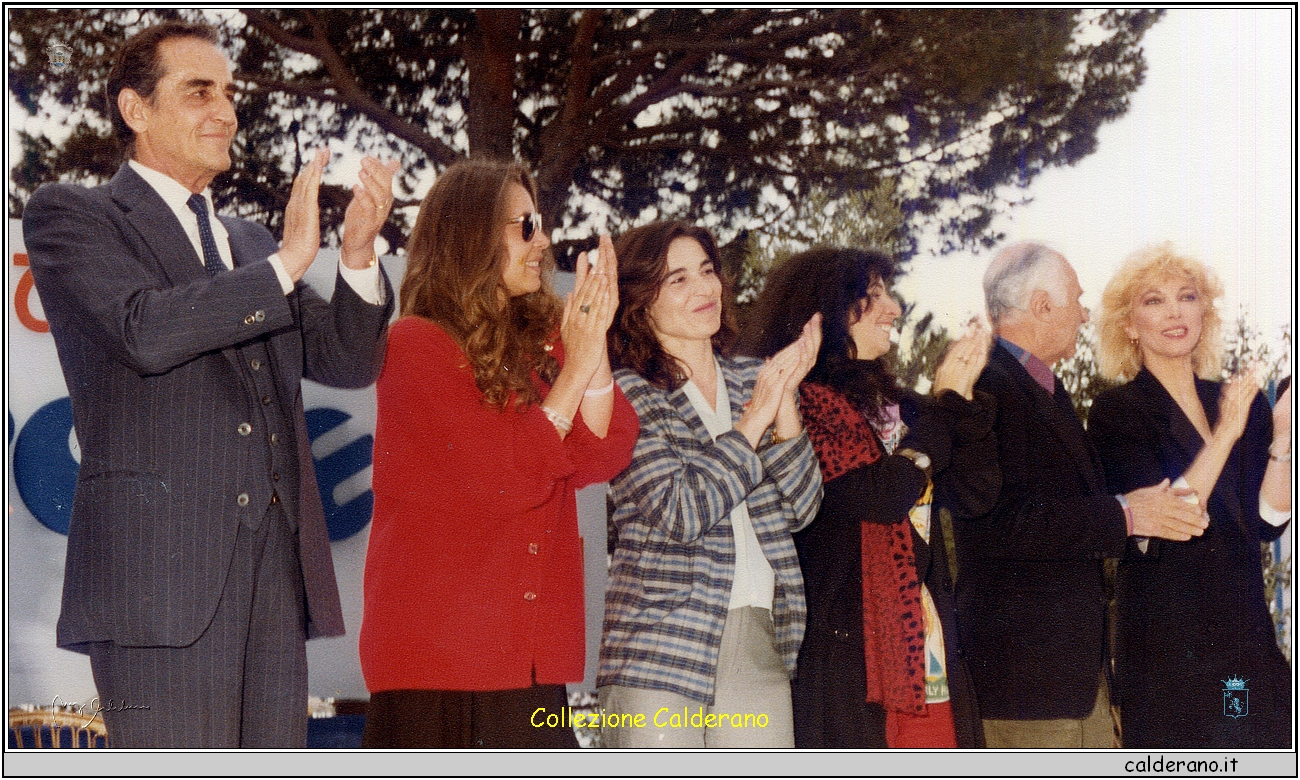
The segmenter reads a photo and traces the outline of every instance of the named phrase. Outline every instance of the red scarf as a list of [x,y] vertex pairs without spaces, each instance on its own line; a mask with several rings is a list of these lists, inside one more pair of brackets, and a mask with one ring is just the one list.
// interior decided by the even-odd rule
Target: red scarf
[[[886,524],[861,522],[861,551],[863,623],[867,701],[881,703],[885,709],[917,714],[925,712],[924,661],[924,632],[920,585],[916,572],[910,520],[905,515],[897,522]],[[818,457],[824,481],[829,482],[861,465],[874,463],[882,457],[882,444],[866,419],[841,392],[824,385],[806,382],[801,387],[801,410],[806,430]]]

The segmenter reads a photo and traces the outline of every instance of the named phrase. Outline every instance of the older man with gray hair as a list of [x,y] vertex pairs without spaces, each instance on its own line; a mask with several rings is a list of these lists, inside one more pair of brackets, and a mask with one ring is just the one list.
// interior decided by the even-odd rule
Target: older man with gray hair
[[990,515],[958,523],[958,604],[963,640],[978,696],[988,748],[1095,748],[1116,746],[1107,679],[1107,599],[1102,560],[1123,555],[1129,540],[1154,536],[1182,541],[1201,534],[1207,525],[1201,508],[1164,484],[1117,496],[1107,492],[1100,462],[1052,365],[1073,355],[1080,327],[1088,321],[1077,273],[1061,254],[1039,243],[1017,243],[998,252],[984,277],[986,304],[998,341],[977,386],[998,399],[996,430],[1002,486],[998,502]]

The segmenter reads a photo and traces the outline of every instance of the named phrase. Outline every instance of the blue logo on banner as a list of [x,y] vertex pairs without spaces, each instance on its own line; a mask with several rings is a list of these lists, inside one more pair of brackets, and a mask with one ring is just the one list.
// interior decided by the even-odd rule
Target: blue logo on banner
[[70,398],[64,396],[41,407],[27,421],[18,435],[13,458],[14,477],[21,499],[38,521],[51,530],[64,535],[68,532],[79,464],[72,457],[68,440],[74,426]]
[[1248,690],[1245,686],[1246,681],[1231,675],[1227,681],[1223,681],[1225,686],[1223,691],[1224,703],[1224,715],[1235,719],[1249,715]]
[[[79,465],[72,455],[70,444],[73,422],[70,398],[64,396],[41,407],[26,422],[17,434],[12,466],[16,485],[23,503],[40,523],[54,532],[64,535],[68,533]],[[314,460],[331,542],[353,536],[370,522],[373,506],[373,492],[369,489],[340,506],[334,500],[334,488],[372,464],[373,435],[364,434],[324,458]],[[331,408],[316,408],[305,413],[309,438],[313,440],[350,420],[350,414]],[[10,441],[14,439],[12,414],[10,414]]]
[[[334,498],[334,491],[338,485],[372,464],[373,435],[365,434],[323,458],[314,459],[319,490],[326,517],[330,541],[337,541],[354,535],[370,522],[374,502],[373,491],[369,489],[339,507]],[[352,416],[339,410],[325,407],[308,410],[305,415],[309,438],[314,442],[320,436],[347,422]]]

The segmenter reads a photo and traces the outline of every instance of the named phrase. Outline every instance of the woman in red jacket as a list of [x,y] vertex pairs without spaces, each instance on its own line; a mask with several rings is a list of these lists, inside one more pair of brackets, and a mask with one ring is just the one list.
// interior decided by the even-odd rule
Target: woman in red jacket
[[612,242],[604,236],[593,267],[580,257],[574,294],[562,303],[549,287],[550,243],[541,226],[532,178],[520,165],[466,160],[444,171],[422,203],[408,248],[408,264],[400,295],[402,317],[390,328],[385,365],[377,384],[378,413],[373,466],[375,505],[366,563],[360,657],[371,699],[363,743],[369,747],[578,747],[571,728],[535,727],[529,719],[539,707],[556,714],[566,705],[564,683],[583,679],[585,646],[581,539],[578,535],[575,490],[610,478],[627,467],[639,428],[636,416],[612,378],[604,338],[617,306],[617,272]]

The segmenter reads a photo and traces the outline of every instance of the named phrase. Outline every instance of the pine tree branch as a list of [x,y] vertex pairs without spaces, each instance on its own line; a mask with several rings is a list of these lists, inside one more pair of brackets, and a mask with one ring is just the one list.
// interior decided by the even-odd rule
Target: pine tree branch
[[[313,97],[347,106],[365,115],[393,136],[414,146],[442,166],[448,166],[463,156],[457,150],[390,110],[374,99],[361,87],[338,53],[329,42],[319,18],[310,10],[302,12],[307,16],[312,33],[311,39],[287,32],[262,12],[250,9],[241,9],[253,26],[281,46],[310,55],[321,61],[333,86],[334,94],[314,94]],[[283,82],[279,82],[286,91],[292,91]],[[262,79],[252,76],[253,83],[258,83]]]

